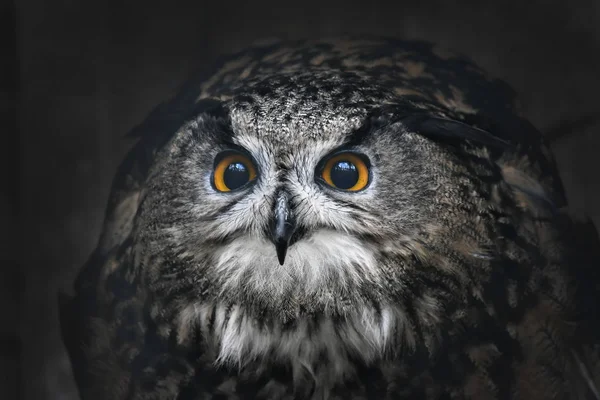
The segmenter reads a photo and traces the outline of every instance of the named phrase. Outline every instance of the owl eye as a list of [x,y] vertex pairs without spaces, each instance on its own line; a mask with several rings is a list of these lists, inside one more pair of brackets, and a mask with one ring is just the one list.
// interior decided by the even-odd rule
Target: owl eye
[[369,168],[364,158],[356,153],[346,152],[345,153],[337,154],[326,161],[321,173],[321,177],[323,181],[334,188],[349,191],[359,191],[365,188],[369,182]]
[[248,156],[238,153],[227,152],[219,155],[215,161],[215,166],[213,176],[213,184],[216,190],[223,192],[233,191],[242,187],[256,178],[256,170],[252,161]]

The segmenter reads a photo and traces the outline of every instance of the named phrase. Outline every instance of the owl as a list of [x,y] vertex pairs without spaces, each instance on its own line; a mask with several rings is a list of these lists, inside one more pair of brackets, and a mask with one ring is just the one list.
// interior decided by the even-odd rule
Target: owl
[[159,106],[131,134],[138,139],[115,177],[100,242],[76,280],[74,297],[61,296],[61,329],[83,400],[392,399],[600,399],[599,274],[598,236],[593,226],[570,216],[552,156],[540,133],[516,111],[513,91],[466,59],[428,43],[377,38],[346,38],[328,40],[262,43],[221,60],[215,71],[192,78],[175,97]]

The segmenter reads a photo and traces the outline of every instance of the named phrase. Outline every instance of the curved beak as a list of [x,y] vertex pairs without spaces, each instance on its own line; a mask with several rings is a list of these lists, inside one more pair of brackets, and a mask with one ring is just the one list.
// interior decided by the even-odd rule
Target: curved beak
[[290,239],[295,230],[295,223],[289,205],[287,194],[283,192],[278,195],[274,210],[274,222],[272,234],[272,240],[275,245],[276,250],[279,263],[283,266],[290,240]]

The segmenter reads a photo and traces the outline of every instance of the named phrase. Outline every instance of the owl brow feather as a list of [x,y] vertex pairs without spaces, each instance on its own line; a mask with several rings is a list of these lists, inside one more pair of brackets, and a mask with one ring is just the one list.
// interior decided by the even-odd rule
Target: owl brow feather
[[446,139],[457,139],[497,148],[504,151],[515,150],[515,146],[508,142],[485,130],[457,120],[445,117],[435,116],[430,113],[424,113],[410,103],[394,105],[392,109],[388,106],[372,110],[361,126],[348,135],[347,140],[343,147],[350,147],[359,145],[365,142],[370,136],[374,132],[399,123],[408,131],[412,131],[435,140]]
[[433,139],[459,139],[465,141],[472,142],[505,150],[513,150],[514,146],[508,142],[500,138],[485,130],[452,119],[436,117],[426,114],[417,114],[402,118],[399,121],[406,129],[423,135]]

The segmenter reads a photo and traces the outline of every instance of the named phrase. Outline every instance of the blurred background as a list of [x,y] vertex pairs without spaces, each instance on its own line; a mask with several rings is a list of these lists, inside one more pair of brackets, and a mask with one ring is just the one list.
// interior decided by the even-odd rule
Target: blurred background
[[235,51],[258,39],[315,37],[364,33],[429,40],[469,56],[493,75],[509,82],[519,94],[523,113],[543,132],[553,138],[552,144],[572,209],[590,215],[600,227],[600,64],[600,2],[596,0],[425,1],[363,2],[338,1],[266,2],[249,1],[123,2],[111,0],[0,0],[0,84],[1,158],[0,235],[0,399],[39,400],[54,399],[77,400],[68,360],[59,336],[56,290],[70,291],[74,277],[91,252],[99,236],[110,184],[116,167],[132,143],[123,136],[157,104],[170,96],[194,70],[211,64],[219,54]]

